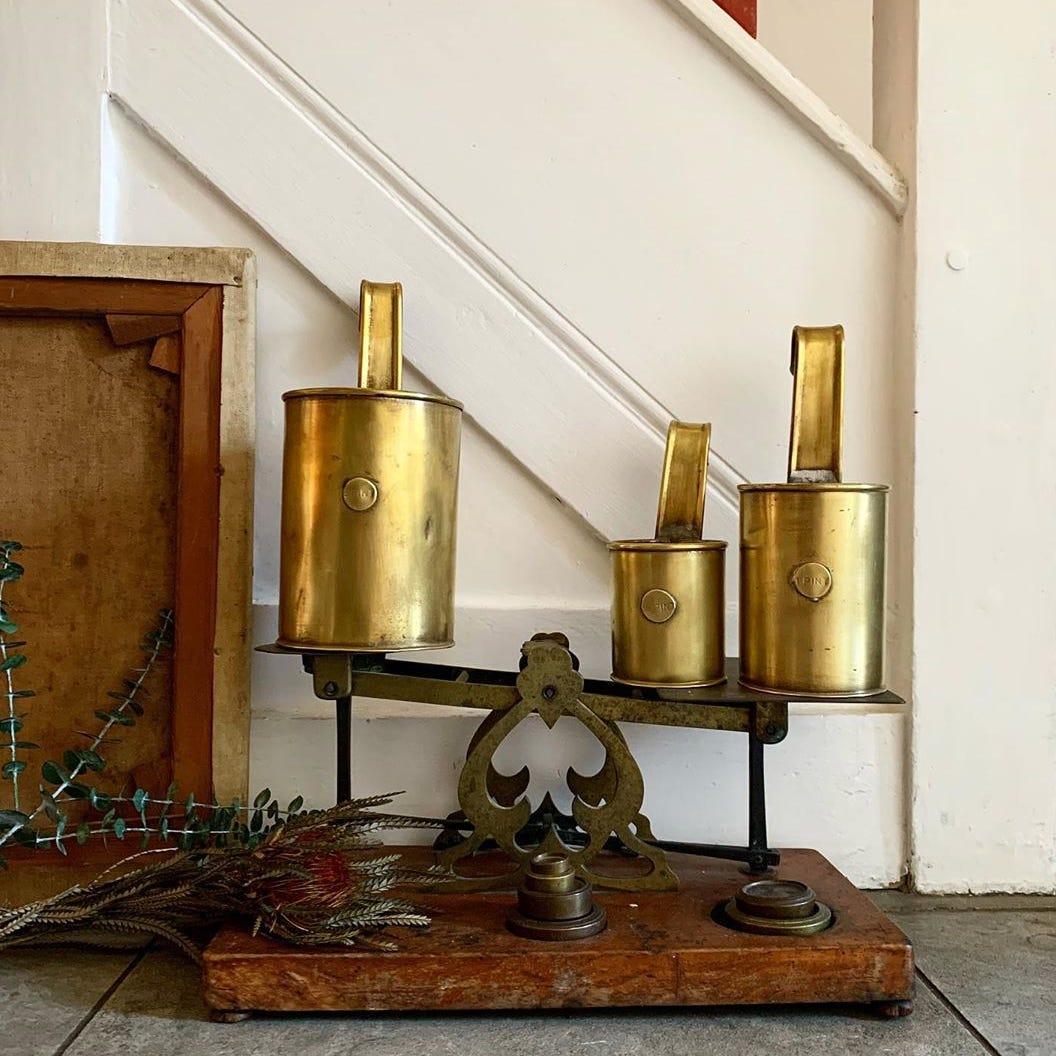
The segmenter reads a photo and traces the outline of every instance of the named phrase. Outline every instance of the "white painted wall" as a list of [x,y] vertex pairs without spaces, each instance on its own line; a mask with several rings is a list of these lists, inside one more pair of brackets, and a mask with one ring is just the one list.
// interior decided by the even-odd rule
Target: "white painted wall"
[[[607,673],[607,560],[597,534],[642,534],[652,526],[663,427],[669,414],[714,421],[718,484],[709,500],[710,533],[735,539],[734,487],[740,478],[771,479],[783,473],[789,402],[788,330],[795,323],[843,321],[849,336],[847,464],[858,479],[892,481],[891,681],[907,684],[905,594],[909,524],[900,505],[890,305],[899,228],[889,203],[861,173],[862,144],[848,155],[795,117],[810,100],[776,101],[759,89],[758,71],[736,64],[659,2],[496,5],[475,0],[463,10],[474,31],[424,0],[356,7],[322,0],[300,7],[295,24],[278,0],[230,1],[229,12],[209,0],[113,0],[110,13],[111,107],[98,170],[85,161],[64,175],[70,185],[99,187],[102,237],[131,242],[248,244],[259,256],[257,565],[258,641],[273,636],[281,389],[346,381],[355,320],[349,308],[362,275],[405,281],[409,355],[431,384],[460,397],[483,430],[466,430],[455,657],[510,667],[521,639],[538,629],[567,628],[589,674]],[[819,846],[860,883],[893,883],[904,871],[904,718],[864,704],[797,712],[788,742],[770,750],[774,841]],[[736,839],[743,806],[744,744],[733,736],[630,730],[645,773],[654,829],[673,838]],[[407,784],[409,810],[449,807],[469,722],[464,716],[359,703],[355,733],[357,792]],[[332,796],[332,725],[295,663],[261,656],[254,673],[254,782],[293,785],[319,803]],[[563,722],[544,746],[523,742],[546,784],[558,785],[558,766],[589,750]],[[24,234],[63,238],[69,226],[58,218]]]
[[105,0],[39,0],[0,0],[0,173],[0,224],[5,239],[97,240],[99,236],[103,164],[101,138],[106,69]]
[[915,314],[917,345],[914,752],[916,776],[913,806],[914,876],[922,890],[1056,890],[1056,566],[1052,544],[1056,513],[1056,323],[1051,304],[1056,282],[1056,147],[1056,7],[1045,0],[1016,4],[1015,17],[997,17],[992,5],[919,2],[918,100],[916,113]]
[[[872,87],[873,0],[757,0],[757,39],[799,79],[816,93],[866,141],[872,141]],[[880,4],[889,4],[893,0],[876,0]]]

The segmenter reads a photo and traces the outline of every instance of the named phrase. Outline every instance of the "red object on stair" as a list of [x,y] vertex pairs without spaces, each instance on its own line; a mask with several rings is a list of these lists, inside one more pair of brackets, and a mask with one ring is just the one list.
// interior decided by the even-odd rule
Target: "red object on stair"
[[755,37],[757,32],[757,8],[756,0],[715,0],[719,7],[739,23],[751,36]]

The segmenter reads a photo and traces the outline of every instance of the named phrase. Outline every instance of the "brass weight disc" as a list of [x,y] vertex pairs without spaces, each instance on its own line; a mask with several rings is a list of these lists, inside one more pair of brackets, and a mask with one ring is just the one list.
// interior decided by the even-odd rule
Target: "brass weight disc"
[[822,903],[815,903],[815,910],[810,916],[794,919],[769,918],[746,914],[738,908],[736,899],[731,899],[724,908],[724,912],[731,925],[735,929],[758,934],[807,936],[825,930],[832,923],[832,911]]
[[833,916],[829,907],[817,901],[815,893],[809,886],[799,881],[783,879],[770,879],[749,882],[722,909],[723,920],[734,929],[760,934],[812,935],[832,925]]
[[592,903],[592,886],[585,880],[576,876],[573,864],[566,854],[541,852],[530,859],[527,873],[517,895],[517,905],[507,911],[507,928],[520,937],[539,940],[565,941],[590,937],[603,930],[607,924],[605,909]]
[[595,905],[586,916],[567,920],[542,920],[526,917],[516,908],[509,909],[507,915],[507,927],[513,933],[521,937],[538,940],[561,941],[586,938],[601,932],[606,926],[606,912],[601,906]]
[[811,914],[816,901],[815,892],[807,885],[799,881],[775,879],[756,881],[746,884],[736,896],[736,902],[739,908],[748,915],[773,919],[799,919]]

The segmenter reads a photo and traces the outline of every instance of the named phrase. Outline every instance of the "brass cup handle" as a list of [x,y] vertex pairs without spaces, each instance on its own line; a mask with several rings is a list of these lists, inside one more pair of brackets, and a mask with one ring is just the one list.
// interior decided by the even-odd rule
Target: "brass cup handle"
[[788,479],[789,483],[817,483],[840,482],[842,478],[842,443],[844,332],[841,325],[825,327],[794,327],[792,336],[791,369],[794,376],[793,406],[789,450]]
[[401,283],[382,283],[363,280],[360,288],[359,353],[358,386],[363,389],[397,391],[402,388],[402,318],[403,312],[402,287]]
[[711,423],[695,424],[673,421],[668,428],[655,534],[656,540],[664,542],[698,541],[702,538],[711,431]]

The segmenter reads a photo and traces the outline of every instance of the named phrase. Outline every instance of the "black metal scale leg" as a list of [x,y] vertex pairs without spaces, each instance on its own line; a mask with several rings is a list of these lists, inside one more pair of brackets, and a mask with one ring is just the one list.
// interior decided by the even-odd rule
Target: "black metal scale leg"
[[351,799],[351,728],[352,700],[351,696],[343,696],[335,700],[337,724],[336,786],[337,802],[340,803]]
[[748,766],[749,774],[748,805],[749,809],[748,828],[748,848],[747,871],[754,874],[767,872],[769,854],[764,852],[768,852],[764,768],[764,744],[753,730],[748,735]]

